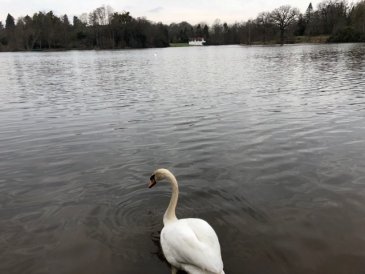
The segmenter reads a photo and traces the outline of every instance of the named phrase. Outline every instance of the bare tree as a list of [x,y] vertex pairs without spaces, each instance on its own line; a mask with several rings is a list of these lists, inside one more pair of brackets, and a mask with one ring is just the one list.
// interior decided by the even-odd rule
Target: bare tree
[[323,27],[323,30],[325,33],[332,34],[339,30],[344,28],[347,23],[347,16],[349,8],[348,4],[346,0],[326,0],[318,3],[318,11],[320,15]]
[[113,9],[109,6],[101,6],[89,14],[89,24],[94,26],[99,25],[109,25],[112,18],[113,13]]
[[79,17],[78,15],[78,19],[79,19],[81,23],[85,24],[85,26],[89,24],[89,18],[88,13],[82,13]]
[[297,18],[300,13],[298,9],[297,8],[293,8],[288,5],[287,5],[279,7],[271,12],[271,18],[274,24],[278,25],[277,26],[280,30],[280,38],[281,44],[284,44],[284,35],[286,30]]
[[356,30],[365,34],[365,0],[362,0],[355,6],[351,9],[350,15],[351,21],[354,26]]
[[220,20],[218,19],[216,19],[213,24],[212,27],[212,40],[215,41],[216,44],[223,44],[224,39],[223,38],[223,27]]
[[256,20],[257,24],[257,25],[261,27],[263,31],[263,41],[265,45],[267,41],[267,33],[269,26],[270,28],[271,22],[271,14],[268,12],[261,12],[258,16]]

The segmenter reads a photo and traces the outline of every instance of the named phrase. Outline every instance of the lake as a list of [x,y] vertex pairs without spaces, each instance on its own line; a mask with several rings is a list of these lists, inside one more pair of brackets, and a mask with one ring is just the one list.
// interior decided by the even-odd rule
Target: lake
[[180,196],[177,211],[178,218],[195,217],[206,219],[214,228],[220,240],[226,273],[269,274],[284,273],[365,273],[365,44],[332,44],[334,45],[230,46],[108,51],[0,53],[0,273],[111,273],[171,273],[159,247],[159,234],[163,226],[162,218],[170,197],[170,187],[162,182],[152,189],[147,188],[149,178],[155,168],[164,167],[175,173],[180,185]]

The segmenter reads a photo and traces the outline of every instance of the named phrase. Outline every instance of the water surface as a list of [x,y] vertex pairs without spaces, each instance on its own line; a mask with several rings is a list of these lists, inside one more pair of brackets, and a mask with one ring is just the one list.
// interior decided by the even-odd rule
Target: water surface
[[301,45],[278,47],[251,47],[235,46],[109,51],[79,51],[44,53],[0,53],[0,273],[171,273],[159,249],[159,233],[162,227],[162,217],[170,196],[170,188],[162,183],[152,189],[146,189],[149,176],[155,168],[166,167],[173,171],[180,183],[180,198],[177,211],[178,217],[200,217],[210,222],[219,236],[226,273],[307,273],[364,273],[365,262],[365,44],[340,45]]

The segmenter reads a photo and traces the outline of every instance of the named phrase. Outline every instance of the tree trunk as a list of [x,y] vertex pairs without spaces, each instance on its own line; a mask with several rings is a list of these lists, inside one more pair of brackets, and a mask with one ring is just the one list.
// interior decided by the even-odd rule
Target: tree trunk
[[284,33],[285,29],[283,28],[281,28],[280,31],[280,42],[282,46],[284,43]]

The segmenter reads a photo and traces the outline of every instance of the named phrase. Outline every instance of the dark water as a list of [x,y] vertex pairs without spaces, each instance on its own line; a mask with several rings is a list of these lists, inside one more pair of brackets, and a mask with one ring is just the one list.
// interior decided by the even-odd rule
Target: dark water
[[177,211],[178,217],[200,217],[210,222],[220,238],[226,273],[271,273],[365,273],[365,44],[311,45],[275,47],[202,47],[120,51],[40,53],[1,53],[0,59],[0,273],[170,273],[168,265],[162,261],[158,243],[163,214],[170,196],[170,188],[162,183],[152,190],[146,188],[150,174],[157,166],[171,169],[179,180],[181,193]]

